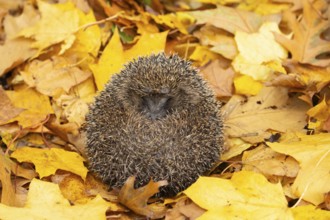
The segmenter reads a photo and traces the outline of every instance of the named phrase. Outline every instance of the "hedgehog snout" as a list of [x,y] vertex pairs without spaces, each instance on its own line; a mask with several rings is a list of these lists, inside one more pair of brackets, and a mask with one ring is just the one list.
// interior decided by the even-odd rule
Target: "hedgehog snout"
[[152,94],[154,95],[150,95],[142,97],[142,106],[143,111],[150,119],[155,120],[159,119],[165,116],[168,111],[169,105],[170,97],[164,96],[157,94]]

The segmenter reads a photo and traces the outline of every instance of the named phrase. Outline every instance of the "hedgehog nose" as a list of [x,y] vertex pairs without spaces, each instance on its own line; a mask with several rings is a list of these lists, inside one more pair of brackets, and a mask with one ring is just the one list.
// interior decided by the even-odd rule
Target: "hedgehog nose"
[[162,117],[166,114],[166,105],[169,98],[168,97],[152,96],[145,96],[147,97],[143,97],[143,104],[148,116],[153,120],[158,119]]

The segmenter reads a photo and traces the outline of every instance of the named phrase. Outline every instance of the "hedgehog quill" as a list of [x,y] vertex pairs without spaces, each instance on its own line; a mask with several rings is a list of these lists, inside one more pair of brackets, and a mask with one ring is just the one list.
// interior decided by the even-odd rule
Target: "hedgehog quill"
[[90,165],[90,170],[95,173],[110,187],[122,187],[129,176],[136,176],[135,187],[140,187],[147,184],[152,178],[154,181],[167,180],[169,184],[160,188],[160,192],[157,196],[170,197],[185,189],[195,182],[199,176],[208,171],[218,161],[223,148],[223,123],[219,111],[220,106],[214,97],[210,88],[188,61],[182,59],[177,55],[167,56],[163,53],[138,58],[128,63],[120,73],[116,74],[95,99],[94,104],[90,106],[89,112],[86,117],[87,155]]

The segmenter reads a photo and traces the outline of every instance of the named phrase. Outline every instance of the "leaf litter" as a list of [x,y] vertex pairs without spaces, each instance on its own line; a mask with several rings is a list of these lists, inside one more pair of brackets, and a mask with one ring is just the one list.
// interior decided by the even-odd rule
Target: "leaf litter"
[[[330,33],[329,2],[324,0],[304,1],[271,0],[249,1],[171,1],[112,1],[109,5],[106,0],[88,1],[83,0],[65,1],[1,1],[0,62],[0,132],[1,139],[0,170],[0,219],[133,219],[142,217],[172,219],[226,219],[230,218],[263,219],[330,219],[329,187],[330,123],[329,77]],[[159,52],[178,53],[182,58],[190,59],[213,89],[218,100],[223,102],[223,108],[226,148],[221,161],[207,177],[201,177],[190,187],[176,197],[160,200],[152,197],[165,182],[152,182],[138,189],[133,188],[134,179],[130,178],[122,189],[109,189],[87,172],[87,165],[84,161],[84,135],[82,131],[85,115],[93,98],[113,74],[117,73],[125,63],[141,55]]]

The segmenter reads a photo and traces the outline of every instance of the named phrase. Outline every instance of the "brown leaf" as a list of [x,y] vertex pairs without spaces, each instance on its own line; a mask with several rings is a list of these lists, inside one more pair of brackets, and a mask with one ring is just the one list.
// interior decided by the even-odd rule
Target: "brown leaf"
[[20,114],[25,109],[15,107],[3,89],[0,86],[0,124],[4,124],[10,120],[10,119],[14,118]]
[[233,80],[235,72],[234,72],[232,68],[223,69],[219,60],[216,60],[211,63],[201,70],[201,72],[203,76],[210,84],[217,98],[218,97],[231,96],[233,93]]
[[225,133],[231,137],[239,137],[248,142],[253,143],[262,142],[264,138],[268,138],[271,134],[269,130],[284,132],[289,130],[294,131],[302,131],[306,123],[306,115],[305,113],[309,107],[308,105],[304,103],[296,97],[289,98],[287,89],[278,87],[264,87],[257,96],[251,97],[247,100],[240,96],[234,95],[222,109],[222,111],[225,117]]
[[288,19],[288,23],[292,30],[294,35],[293,39],[289,39],[281,35],[274,33],[277,41],[290,51],[292,55],[292,59],[298,61],[302,63],[308,63],[313,65],[325,67],[330,64],[330,58],[318,59],[318,55],[319,56],[323,54],[330,53],[330,42],[325,40],[321,37],[322,33],[327,30],[330,26],[330,18],[326,19],[326,15],[321,13],[328,7],[328,13],[329,11],[329,5],[323,0],[317,0],[312,3],[308,0],[303,0],[303,14],[301,19],[296,17],[292,12],[287,12],[283,15]]
[[148,199],[159,191],[159,187],[167,185],[167,181],[163,181],[155,182],[152,180],[145,186],[135,189],[134,188],[135,177],[131,177],[127,179],[125,184],[120,191],[118,196],[119,202],[138,214],[144,215],[151,219],[155,219],[164,217],[167,210],[164,205],[158,205],[155,203],[148,205]]
[[9,157],[7,156],[0,150],[0,180],[2,187],[1,199],[0,202],[4,204],[12,206],[16,205],[16,201],[15,190],[13,185],[11,181],[11,173],[10,168],[11,166]]
[[222,6],[217,6],[217,8],[208,10],[188,12],[188,14],[192,16],[197,20],[197,24],[203,24],[205,23],[214,25],[214,26],[225,30],[233,34],[237,31],[243,31],[248,33],[252,33],[258,30],[261,25],[264,21],[272,21],[279,22],[280,17],[279,13],[268,17],[263,17],[257,14],[248,11],[240,10],[228,7]]
[[188,219],[192,220],[196,219],[202,215],[204,212],[205,214],[205,210],[200,207],[194,203],[188,198],[186,197],[182,197],[184,198],[180,198],[173,208],[174,209],[169,210],[166,214],[165,220],[173,220],[171,219],[180,220],[184,220],[188,218]]

